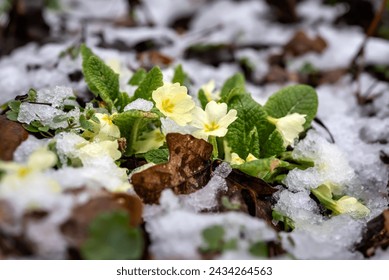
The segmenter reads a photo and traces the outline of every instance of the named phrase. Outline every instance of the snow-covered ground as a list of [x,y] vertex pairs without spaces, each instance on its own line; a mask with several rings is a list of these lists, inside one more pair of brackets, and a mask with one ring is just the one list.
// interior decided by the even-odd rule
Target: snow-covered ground
[[[60,58],[60,53],[81,40],[81,32],[85,29],[86,44],[106,61],[119,61],[129,74],[143,65],[134,48],[123,51],[112,48],[98,47],[103,44],[114,45],[119,41],[130,47],[149,39],[162,44],[158,51],[172,59],[172,64],[163,70],[165,79],[170,76],[175,65],[181,64],[190,77],[192,84],[188,91],[194,96],[202,85],[213,79],[219,88],[228,77],[241,70],[236,62],[223,62],[216,67],[198,60],[185,58],[185,49],[195,44],[230,44],[236,46],[235,57],[248,58],[253,66],[254,76],[258,79],[264,78],[269,69],[268,59],[272,54],[282,53],[282,48],[292,37],[297,30],[302,30],[312,37],[319,35],[327,42],[327,48],[321,53],[309,53],[288,59],[287,69],[292,72],[298,70],[309,61],[317,70],[331,70],[348,67],[363,41],[364,33],[361,28],[348,26],[339,27],[333,24],[336,17],[344,11],[344,5],[322,7],[321,1],[301,1],[296,11],[304,20],[298,24],[283,25],[271,20],[269,6],[263,1],[148,0],[144,1],[146,7],[138,10],[138,22],[145,23],[151,19],[156,26],[118,27],[114,21],[126,16],[127,2],[120,0],[62,0],[60,11],[47,11],[45,17],[52,27],[53,36],[58,41],[41,46],[31,43],[16,50],[0,59],[0,105],[27,92],[30,88],[41,89],[62,86],[69,87],[82,96],[86,91],[85,81],[72,81],[69,75],[81,69],[81,57],[74,60],[67,56]],[[304,259],[363,259],[363,254],[353,251],[353,246],[360,241],[366,222],[388,208],[388,167],[380,158],[382,151],[389,154],[389,84],[378,80],[367,73],[363,73],[358,81],[353,81],[350,75],[345,75],[333,84],[321,84],[316,88],[319,98],[318,118],[323,122],[333,136],[335,143],[330,143],[328,134],[316,124],[317,132],[309,131],[307,137],[296,146],[295,153],[299,156],[313,157],[322,168],[291,171],[285,180],[285,184],[288,188],[276,193],[276,209],[292,218],[296,224],[296,229],[289,233],[283,231],[280,235],[283,248],[294,257]],[[246,249],[254,241],[277,241],[278,235],[266,223],[242,213],[203,213],[208,207],[204,201],[225,184],[223,177],[217,173],[205,188],[209,193],[179,197],[168,191],[163,192],[160,206],[145,206],[144,217],[151,242],[150,252],[154,258],[200,258],[198,247],[202,244],[201,233],[203,229],[216,224],[225,226],[227,238],[239,239],[237,250],[224,253],[219,258],[251,258]],[[368,217],[359,220],[345,215],[328,218],[322,216],[317,205],[309,196],[309,188],[329,181],[345,185],[347,194],[360,198],[371,211]],[[57,207],[56,212],[46,223],[28,227],[28,236],[42,246],[38,256],[45,258],[64,257],[66,242],[55,229],[69,214],[69,208],[87,197],[74,197],[67,194],[54,198],[49,208]],[[104,166],[93,171],[86,166],[75,175],[74,170],[53,171],[49,176],[64,186],[82,186],[98,187],[104,184],[116,184],[106,171],[105,181],[97,181],[94,177],[104,170]],[[372,37],[366,45],[365,58],[366,64],[380,64],[389,65],[389,41]],[[287,84],[254,84],[248,81],[247,88],[258,102],[264,103],[270,95]],[[15,160],[23,162],[35,147],[42,145],[42,141],[30,137],[15,153]],[[169,27],[172,22],[183,15],[193,15],[188,31],[181,34]],[[369,105],[359,106],[354,92],[358,87],[362,94],[377,95]],[[58,34],[60,14],[66,14],[68,34]],[[52,238],[42,242],[38,234],[46,230]],[[389,259],[389,251],[379,251],[378,258]],[[250,48],[255,44],[267,46],[261,49]]]

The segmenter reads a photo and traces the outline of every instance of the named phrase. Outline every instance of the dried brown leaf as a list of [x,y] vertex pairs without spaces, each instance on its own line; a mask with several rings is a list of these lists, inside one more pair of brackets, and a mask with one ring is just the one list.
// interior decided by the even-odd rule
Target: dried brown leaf
[[284,54],[289,55],[295,56],[299,56],[305,54],[309,52],[313,52],[320,53],[324,51],[326,49],[327,45],[326,41],[320,36],[316,36],[318,37],[312,39],[305,34],[306,33],[300,30],[301,31],[297,31],[290,41],[284,46]]
[[370,257],[374,255],[377,248],[381,247],[382,248],[387,248],[389,245],[389,209],[384,211],[380,215],[373,219],[368,222],[361,242],[356,245],[356,249],[361,252],[366,256],[364,257]]
[[138,226],[142,221],[142,204],[139,198],[125,193],[115,193],[103,192],[98,196],[94,197],[84,204],[74,208],[70,217],[66,222],[61,225],[61,230],[68,240],[70,247],[75,248],[80,248],[80,247],[86,239],[88,235],[89,224],[100,214],[107,212],[112,212],[120,210],[124,210],[129,213],[130,219],[130,224],[133,226]]
[[212,145],[202,139],[198,139],[190,135],[184,135],[177,133],[169,133],[166,137],[169,153],[169,162],[153,166],[141,172],[135,174],[131,177],[131,181],[137,194],[140,196],[145,203],[158,203],[161,192],[165,189],[170,188],[177,194],[189,194],[201,188],[209,181],[210,173],[210,159],[213,149]]
[[28,133],[22,126],[22,125],[16,122],[8,120],[5,115],[0,115],[0,160],[9,161],[13,159],[13,154],[17,147],[24,141],[28,138]]

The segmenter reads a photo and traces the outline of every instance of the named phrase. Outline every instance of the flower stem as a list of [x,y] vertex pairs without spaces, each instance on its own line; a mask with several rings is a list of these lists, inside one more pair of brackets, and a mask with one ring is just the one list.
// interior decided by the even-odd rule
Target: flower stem
[[209,137],[208,141],[212,144],[213,148],[213,150],[212,154],[214,159],[219,157],[218,149],[217,140],[215,136],[209,136]]

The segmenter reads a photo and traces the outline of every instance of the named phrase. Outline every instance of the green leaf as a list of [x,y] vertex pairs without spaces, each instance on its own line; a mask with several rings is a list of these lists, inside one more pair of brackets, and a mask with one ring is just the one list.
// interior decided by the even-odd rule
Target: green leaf
[[294,85],[282,89],[271,96],[263,107],[268,114],[269,115],[275,118],[280,118],[293,113],[306,114],[306,121],[304,125],[305,130],[309,127],[317,112],[318,106],[318,99],[317,95],[315,91],[312,87],[305,85]]
[[189,82],[189,78],[187,74],[188,73],[185,73],[183,69],[181,64],[179,64],[175,69],[173,78],[172,79],[172,83],[178,83],[182,86],[187,86]]
[[155,150],[148,151],[144,156],[147,162],[151,162],[157,164],[164,163],[168,161],[169,155],[169,150],[167,149],[153,149]]
[[290,231],[294,229],[295,227],[294,221],[290,218],[275,210],[272,211],[272,216],[273,220],[284,223],[284,230],[286,231]]
[[233,165],[232,167],[241,171],[251,176],[260,178],[266,181],[271,179],[272,175],[276,173],[276,169],[280,167],[286,167],[290,164],[288,162],[282,161],[274,157],[270,157],[272,158],[266,158],[255,160],[238,165]]
[[229,101],[229,110],[233,109],[237,110],[237,119],[229,126],[228,131],[225,137],[229,146],[233,152],[237,153],[242,158],[246,158],[250,152],[255,156],[259,158],[260,145],[259,136],[263,130],[263,124],[268,123],[266,117],[267,116],[261,105],[255,102],[249,94],[235,94]]
[[[80,115],[79,122],[80,122],[80,126],[85,130],[93,132],[96,132],[94,131],[95,129],[95,125],[89,121],[88,121],[84,115]],[[97,118],[96,119],[99,121]]]
[[89,236],[81,248],[81,254],[85,259],[96,260],[101,260],[140,259],[142,255],[144,243],[142,233],[139,228],[134,228],[129,225],[129,218],[128,214],[122,211],[118,211],[119,212],[104,213],[97,216],[91,223],[89,227]]
[[40,132],[38,128],[33,125],[23,124],[23,127],[28,131],[33,133]]
[[[261,145],[261,150],[260,157],[264,158],[282,154],[285,150],[284,144],[283,143],[283,139],[280,133],[271,125],[269,127],[274,130],[269,134],[265,132],[269,130],[265,128],[262,132]],[[268,135],[267,137],[265,136]]]
[[135,86],[139,86],[141,83],[145,78],[147,74],[146,70],[142,68],[139,68],[132,76],[128,83],[129,84]]
[[206,251],[217,251],[221,250],[221,246],[223,245],[223,240],[225,232],[225,231],[223,227],[219,225],[215,225],[207,228],[202,232],[202,235],[204,240],[207,245],[204,249]]
[[18,116],[18,112],[12,111],[10,110],[6,112],[6,116],[9,120],[13,121],[17,121]]
[[89,77],[86,80],[89,86],[90,83],[93,84],[93,87],[98,90],[98,94],[101,98],[107,105],[110,112],[115,105],[118,110],[122,109],[122,105],[121,101],[119,97],[119,75],[116,73],[109,67],[99,58],[96,56],[91,56],[86,63],[85,67],[84,72],[85,77]]
[[152,99],[152,92],[163,85],[163,76],[161,71],[159,67],[155,65],[149,72],[141,83],[138,88],[135,92],[134,95],[133,100],[140,98],[151,101]]
[[232,90],[237,88],[243,91],[245,91],[245,79],[243,75],[239,73],[238,73],[228,79],[227,80],[222,87],[220,97],[221,95],[221,101],[226,102],[227,99],[226,99],[229,94]]
[[266,243],[262,241],[260,241],[251,245],[249,249],[250,254],[251,254],[254,256],[266,258],[270,257],[269,256],[269,252],[268,247]]
[[142,131],[145,126],[151,122],[159,119],[158,115],[154,113],[137,110],[131,110],[117,114],[113,118],[113,123],[118,126],[122,137],[126,138],[127,147],[126,148],[125,155],[129,156],[134,153],[133,146],[138,137],[140,131]]
[[87,63],[90,57],[94,56],[94,54],[90,48],[89,48],[84,44],[82,44],[80,48],[82,57],[82,70],[84,77],[85,81],[87,84],[90,91],[96,96],[100,95],[99,94],[99,91],[91,80],[91,78],[90,76],[86,74]]
[[208,100],[203,89],[200,89],[198,93],[198,99],[200,102],[200,106],[201,104],[202,109],[206,109],[205,108],[208,102]]
[[15,100],[8,102],[8,106],[11,110],[15,112],[19,112],[20,107],[21,103],[22,102],[18,100]]

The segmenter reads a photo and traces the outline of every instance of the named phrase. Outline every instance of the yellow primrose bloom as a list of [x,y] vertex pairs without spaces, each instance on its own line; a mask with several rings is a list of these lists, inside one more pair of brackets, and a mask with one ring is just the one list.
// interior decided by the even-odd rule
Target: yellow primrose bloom
[[31,154],[25,164],[21,164],[13,162],[6,162],[0,161],[0,170],[6,171],[0,181],[0,197],[3,197],[17,200],[26,207],[33,207],[39,204],[39,197],[44,193],[59,193],[61,189],[60,185],[55,181],[45,176],[42,172],[56,164],[57,160],[57,156],[46,148],[39,148]]
[[292,113],[294,114],[287,115],[284,117],[278,119],[276,118],[268,117],[269,122],[270,122],[276,126],[276,128],[281,135],[283,139],[285,148],[286,147],[294,144],[294,140],[298,137],[300,133],[304,131],[304,129],[303,125],[306,121],[305,117],[307,116],[296,113]]
[[89,143],[80,147],[77,151],[77,155],[80,159],[84,165],[88,165],[90,163],[94,161],[94,159],[101,157],[108,156],[114,160],[118,160],[121,156],[121,152],[119,151],[118,142],[116,141],[102,141],[100,142],[95,142]]
[[191,124],[193,127],[200,128],[192,134],[198,138],[206,140],[208,139],[208,136],[216,136],[221,137],[225,136],[228,130],[228,126],[237,119],[237,112],[234,108],[227,113],[227,103],[221,103],[219,104],[214,101],[210,101],[206,106],[204,110],[199,107],[195,107],[193,111],[193,120]]
[[210,80],[210,81],[202,86],[201,87],[202,91],[203,90],[208,102],[213,101],[211,100],[216,100],[216,101],[220,99],[220,91],[214,91],[215,89],[215,82],[214,80]]
[[240,165],[245,163],[245,160],[239,157],[239,155],[233,152],[232,154],[231,152],[231,159],[230,163],[233,165]]
[[335,215],[336,214],[342,214],[347,213],[351,215],[352,217],[357,218],[362,218],[366,216],[370,213],[370,211],[366,206],[359,202],[356,198],[348,196],[343,196],[338,201],[337,199],[336,204],[333,210]]
[[28,175],[35,172],[39,172],[47,169],[55,165],[57,161],[57,157],[54,153],[50,151],[45,148],[40,148],[35,151],[30,155],[26,164],[20,164],[12,162],[4,162],[0,161],[0,170],[4,170],[7,174],[11,174],[15,175],[20,178],[26,177]]
[[156,149],[157,149],[162,146],[165,141],[165,137],[160,130],[161,129],[155,129],[155,130],[149,132],[141,133],[143,134],[139,137],[144,140],[140,140],[135,142],[133,147],[135,151],[135,153],[145,153],[151,150]]
[[187,94],[187,87],[182,86],[178,83],[170,84],[172,83],[165,83],[165,84],[152,92],[152,97],[155,102],[157,108],[166,116],[170,118],[175,121],[178,125],[183,126],[192,121],[192,116],[191,112],[195,105],[194,100],[193,102],[192,97]]
[[250,153],[248,155],[245,160],[239,157],[239,155],[233,152],[231,155],[231,159],[230,163],[233,165],[240,165],[245,163],[246,162],[254,161],[259,159],[255,157],[255,156]]
[[254,156],[254,154],[253,156],[250,152],[246,158],[246,162],[255,161],[253,160],[257,160],[259,159]]
[[100,113],[96,113],[94,116],[99,120],[99,123],[93,123],[94,125],[94,132],[91,132],[87,131],[83,133],[83,136],[87,138],[93,139],[95,141],[111,141],[116,140],[120,138],[120,131],[118,127],[112,122],[114,114],[112,115],[104,114]]
[[120,131],[118,127],[112,122],[113,116],[113,115],[104,114],[98,113],[94,114],[99,120],[100,121],[99,130],[98,134],[96,135],[94,139],[98,141],[115,140],[120,138]]

